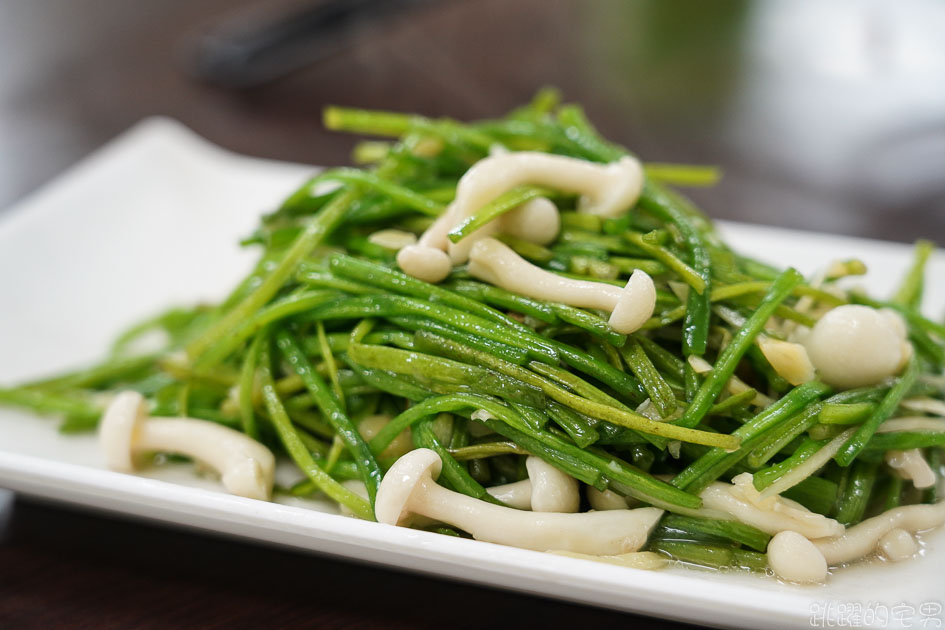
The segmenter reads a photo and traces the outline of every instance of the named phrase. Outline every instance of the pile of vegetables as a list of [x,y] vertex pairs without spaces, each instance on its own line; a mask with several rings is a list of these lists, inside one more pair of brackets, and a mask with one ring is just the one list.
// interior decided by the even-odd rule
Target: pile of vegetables
[[[945,438],[945,326],[921,314],[923,269],[933,247],[921,242],[900,289],[888,301],[844,290],[837,281],[866,271],[857,260],[839,262],[812,280],[741,255],[729,247],[702,213],[670,186],[710,186],[719,176],[714,168],[645,163],[646,182],[636,206],[614,219],[575,212],[576,197],[533,185],[518,187],[487,204],[450,234],[456,240],[532,198],[546,196],[560,209],[561,233],[544,246],[504,234],[497,237],[526,260],[560,275],[623,286],[633,271],[644,270],[656,283],[655,315],[629,336],[612,331],[603,313],[526,297],[472,278],[463,266],[454,267],[446,281],[434,285],[404,274],[395,263],[398,236],[421,234],[452,201],[459,178],[498,145],[509,151],[542,151],[606,164],[628,153],[600,137],[576,105],[561,105],[553,91],[541,91],[531,103],[501,118],[470,123],[385,112],[328,107],[324,119],[328,128],[388,139],[359,143],[353,157],[361,167],[323,170],[263,220],[242,245],[261,249],[258,265],[220,305],[170,310],[121,334],[105,361],[87,369],[0,391],[0,403],[63,416],[62,432],[93,431],[113,393],[131,389],[147,397],[152,415],[200,418],[240,430],[296,463],[302,480],[275,491],[296,496],[327,496],[361,519],[374,519],[373,503],[385,472],[407,448],[431,448],[442,460],[441,486],[484,501],[497,502],[486,488],[526,478],[525,457],[534,455],[588,486],[666,510],[645,548],[697,565],[765,570],[769,533],[706,511],[699,493],[709,485],[748,472],[757,491],[768,488],[848,527],[899,505],[937,502],[936,485],[919,490],[886,465],[887,451],[916,449],[941,480]],[[832,308],[847,304],[893,309],[907,325],[913,355],[896,375],[869,386],[838,390],[816,379],[792,385],[758,341],[790,339]],[[888,419],[903,416],[929,421],[884,431]],[[139,346],[159,332],[163,347],[142,354]],[[364,496],[351,489],[350,480],[363,482]],[[436,524],[437,532],[465,534]]]

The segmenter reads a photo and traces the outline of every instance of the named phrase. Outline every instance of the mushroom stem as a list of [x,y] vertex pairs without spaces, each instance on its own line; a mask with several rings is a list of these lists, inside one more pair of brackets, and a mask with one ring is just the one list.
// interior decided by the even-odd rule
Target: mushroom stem
[[526,461],[529,479],[493,487],[486,489],[491,495],[511,507],[523,510],[532,510],[538,512],[575,512],[579,509],[580,499],[577,481],[540,458],[531,455]]
[[485,238],[476,242],[471,251],[468,270],[475,277],[508,290],[530,297],[565,303],[573,306],[611,311],[609,323],[619,333],[628,334],[638,329],[652,316],[656,301],[655,287],[650,276],[641,270],[636,270],[623,289],[604,283],[569,279],[545,270],[526,261],[506,245],[493,238]]
[[844,526],[835,520],[809,510],[800,504],[777,495],[763,498],[753,486],[751,474],[743,473],[734,478],[731,484],[719,482],[712,483],[699,494],[704,503],[702,507],[727,513],[737,520],[773,535],[786,530],[792,530],[810,539],[838,535],[844,531]]
[[492,496],[508,506],[520,510],[532,510],[532,483],[528,478],[520,481],[487,488],[487,492]]
[[109,468],[124,472],[131,472],[136,468],[135,461],[140,454],[148,452],[164,452],[182,454],[205,463],[219,472],[224,487],[232,494],[265,500],[270,498],[274,472],[274,457],[267,448],[244,434],[212,422],[190,418],[148,417],[147,403],[138,392],[127,391],[119,393],[106,410],[100,426],[100,441]]
[[578,211],[609,217],[613,217],[633,206],[640,194],[643,184],[643,170],[638,160],[629,156],[608,164],[599,164],[574,158],[538,152],[521,151],[491,155],[474,164],[459,181],[453,205],[457,221],[465,219],[485,204],[515,187],[529,184],[545,186],[563,191],[582,195],[578,204]]
[[480,540],[540,551],[561,550],[597,555],[614,555],[639,550],[664,511],[654,508],[573,514],[528,512],[495,505],[448,490],[435,483],[434,478],[439,474],[442,464],[438,454],[428,449],[417,449],[399,459],[385,476],[377,495],[376,515],[379,522],[395,525],[406,522],[415,515],[425,516],[458,527]]
[[887,464],[904,478],[911,481],[915,488],[922,489],[932,487],[936,481],[936,474],[923,456],[921,449],[916,448],[905,450],[891,450],[886,452],[884,458]]
[[520,205],[513,210],[487,223],[455,243],[449,243],[447,251],[454,264],[460,264],[468,260],[471,249],[477,241],[502,233],[545,246],[556,238],[560,230],[560,215],[554,203],[543,197],[538,197]]
[[812,541],[823,554],[829,564],[833,565],[853,561],[868,555],[878,548],[886,535],[897,529],[912,533],[945,525],[945,500],[934,504],[923,504],[898,507],[871,518],[867,519],[848,529],[842,535],[830,538]]

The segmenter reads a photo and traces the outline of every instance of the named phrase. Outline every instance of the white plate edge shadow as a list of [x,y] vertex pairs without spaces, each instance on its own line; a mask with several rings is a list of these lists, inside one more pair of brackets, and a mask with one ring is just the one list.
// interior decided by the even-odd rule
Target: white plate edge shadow
[[[82,466],[7,450],[0,444],[0,485],[28,494],[246,538],[447,577],[612,608],[704,624],[752,627],[761,620],[770,627],[809,627],[810,604],[830,597],[830,587],[772,586],[772,579],[718,576],[692,571],[642,572],[510,548],[373,524],[306,509],[251,501],[216,492],[114,473],[89,466],[85,452]],[[0,241],[56,214],[72,188],[85,184],[124,159],[159,148],[183,159],[211,162],[228,173],[267,172],[284,188],[290,181],[299,183],[315,168],[234,155],[207,142],[176,121],[160,118],[145,120],[16,205],[15,209],[0,214]],[[878,260],[901,263],[906,245],[737,224],[723,224],[722,230],[737,241],[784,238],[794,249],[801,241],[820,248],[869,249]],[[5,418],[7,428],[32,416],[0,409],[0,427]],[[47,422],[48,439],[60,440],[68,450],[70,438],[57,435]],[[945,257],[937,256],[933,264],[936,273],[945,272]],[[945,553],[945,538],[939,535],[934,556]],[[940,291],[933,296],[934,309],[940,309],[945,299]],[[212,506],[208,513],[187,511],[196,506]],[[341,546],[342,550],[325,548],[330,542]],[[674,596],[686,591],[686,600]]]

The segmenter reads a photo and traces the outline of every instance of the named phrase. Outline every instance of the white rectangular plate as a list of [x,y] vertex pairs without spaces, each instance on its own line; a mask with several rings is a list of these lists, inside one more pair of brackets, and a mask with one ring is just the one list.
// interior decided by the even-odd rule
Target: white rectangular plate
[[[8,385],[98,360],[117,331],[147,315],[174,305],[221,298],[250,268],[254,254],[238,249],[237,240],[251,232],[258,218],[304,181],[314,168],[236,156],[210,145],[174,121],[150,118],[0,217],[0,384]],[[942,603],[944,590],[945,534],[927,535],[923,557],[900,564],[874,563],[837,572],[825,586],[797,587],[766,577],[679,569],[645,572],[349,519],[333,513],[331,506],[314,502],[285,504],[259,502],[223,494],[215,482],[195,476],[189,466],[167,467],[132,477],[104,470],[93,436],[61,436],[55,430],[55,421],[0,408],[0,486],[36,496],[287,546],[579,602],[703,624],[751,628],[802,627],[840,621],[850,603],[875,612],[860,618],[886,628],[919,623],[922,603]],[[860,257],[872,269],[868,282],[874,295],[886,295],[909,263],[909,247],[904,245],[727,223],[723,231],[743,252],[808,273],[836,258]],[[928,287],[929,313],[939,315],[945,302],[945,285],[937,281]],[[930,278],[945,276],[945,258],[939,255],[931,263]],[[913,617],[893,615],[894,606],[911,605]]]

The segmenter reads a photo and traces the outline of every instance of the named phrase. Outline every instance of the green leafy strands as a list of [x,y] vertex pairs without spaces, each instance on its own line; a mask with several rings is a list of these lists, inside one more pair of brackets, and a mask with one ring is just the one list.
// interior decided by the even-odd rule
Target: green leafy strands
[[447,306],[465,311],[487,320],[507,325],[524,333],[533,334],[530,330],[518,322],[500,312],[472,299],[434,284],[428,283],[380,264],[339,254],[331,257],[329,264],[333,272],[344,277],[403,295],[441,303]]
[[869,402],[849,403],[831,403],[827,402],[822,407],[818,416],[817,421],[822,424],[833,424],[846,425],[857,424],[866,419],[876,408],[877,404]]
[[722,352],[711,372],[701,386],[684,414],[676,423],[681,426],[694,427],[699,423],[734,373],[740,360],[773,313],[775,309],[790,293],[793,288],[802,281],[802,277],[795,269],[788,269],[779,275],[762,301],[755,311],[738,330],[729,344]]
[[548,380],[531,371],[489,355],[444,339],[441,346],[453,357],[462,358],[484,365],[538,388],[550,398],[586,416],[634,429],[640,432],[671,439],[710,445],[720,445],[730,449],[738,445],[738,440],[726,435],[712,433],[679,427],[666,423],[655,422],[635,412],[586,399],[565,390]]
[[577,446],[583,448],[600,440],[600,435],[588,420],[569,408],[554,402],[549,402],[546,411],[551,417],[571,438]]
[[704,292],[706,287],[705,279],[691,267],[680,259],[667,248],[659,245],[655,239],[651,238],[649,234],[644,235],[636,232],[627,232],[622,237],[654,258],[671,270],[684,282],[700,294]]
[[834,458],[836,462],[842,466],[849,466],[864,448],[873,436],[877,428],[894,413],[903,399],[915,383],[919,367],[914,355],[909,361],[903,373],[896,384],[891,387],[872,413],[864,422],[853,436],[843,445]]
[[265,307],[261,308],[232,330],[229,335],[219,340],[194,361],[194,366],[197,371],[207,370],[234,352],[244,342],[268,325],[291,316],[309,311],[321,305],[337,299],[339,294],[333,291],[316,290],[298,292],[276,301]]
[[705,242],[700,232],[690,219],[686,211],[677,204],[674,198],[668,194],[657,184],[647,181],[644,186],[638,205],[658,217],[675,225],[683,236],[689,255],[689,263],[702,280],[704,287],[702,291],[690,292],[687,301],[687,308],[683,328],[683,355],[703,355],[706,349],[710,312],[709,298],[711,287],[711,259]]
[[338,404],[343,411],[346,407],[345,393],[340,382],[338,370],[334,355],[330,347],[325,330],[323,322],[316,322],[316,329],[317,339],[320,350],[320,354],[326,367],[333,392]]
[[583,398],[629,411],[629,407],[615,398],[565,369],[557,366],[553,366],[536,361],[531,361],[528,366],[533,371],[568,388]]
[[486,303],[531,317],[543,322],[551,324],[556,323],[558,319],[553,305],[543,301],[525,297],[492,285],[466,280],[457,280],[446,285],[447,288],[460,294]]
[[296,430],[281,401],[274,385],[269,340],[265,339],[261,344],[259,356],[259,369],[261,380],[263,400],[272,422],[284,447],[295,463],[318,488],[332,499],[348,508],[361,519],[373,520],[373,511],[370,503],[338,483],[317,464]]
[[682,562],[721,570],[728,569],[735,569],[756,572],[765,572],[768,566],[766,555],[760,553],[737,549],[731,547],[717,546],[694,543],[667,541],[660,540],[655,542],[649,546],[650,550],[663,553]]
[[837,499],[837,508],[835,517],[842,525],[849,526],[861,521],[868,505],[877,476],[877,465],[871,462],[857,461],[849,469],[849,473],[846,477],[845,483]]
[[210,367],[208,359],[201,361],[203,353],[241,328],[244,322],[251,317],[271,299],[294,273],[298,264],[305,258],[343,221],[345,212],[359,193],[355,191],[345,190],[340,192],[327,204],[309,219],[303,231],[279,260],[257,286],[230,309],[205,332],[187,346],[188,356],[205,367]]
[[557,121],[564,129],[564,134],[576,145],[582,148],[585,154],[598,161],[608,162],[617,160],[624,155],[628,154],[627,150],[602,138],[586,116],[582,108],[575,104],[568,104],[560,107],[557,113]]
[[811,405],[789,420],[768,431],[751,452],[746,459],[747,464],[751,467],[755,468],[763,466],[772,458],[790,445],[799,436],[816,424],[822,410],[823,405]]
[[41,389],[45,391],[60,391],[106,387],[119,381],[138,380],[154,369],[156,360],[161,356],[155,353],[146,355],[127,357],[117,356],[108,359],[101,364],[31,383],[27,386],[32,389]]
[[636,377],[642,384],[649,395],[650,399],[664,419],[669,418],[676,410],[677,406],[675,396],[672,389],[662,377],[645,352],[635,337],[631,337],[627,345],[620,349],[620,355]]
[[239,404],[242,427],[245,433],[254,439],[259,439],[259,431],[255,416],[254,399],[256,380],[256,371],[262,344],[266,342],[267,336],[261,332],[253,340],[243,360],[239,386]]
[[415,424],[412,434],[415,446],[419,448],[429,448],[438,454],[442,462],[441,481],[456,491],[478,499],[501,505],[503,504],[491,496],[484,487],[472,478],[463,466],[450,454],[449,450],[439,440],[433,428],[434,418],[426,417]]
[[[728,300],[756,293],[765,293],[771,290],[772,283],[767,281],[747,281],[734,284],[714,287],[710,294],[710,301],[714,303]],[[654,316],[642,328],[651,329],[667,326],[684,317],[686,312],[686,305],[678,306],[674,305],[671,309]],[[825,293],[822,300],[820,291],[803,285],[798,285],[792,291],[792,295],[802,296],[809,295],[831,305],[839,305],[847,302]],[[803,325],[812,326],[815,322],[809,317],[779,305],[774,314],[798,321]]]
[[[523,349],[460,331],[436,321],[413,317],[390,317],[389,321],[410,331],[434,333],[439,338],[445,338],[497,356],[507,361],[520,365],[528,362],[528,353]],[[414,344],[418,350],[432,352],[439,354],[438,348],[431,337],[419,337],[414,336]]]
[[945,446],[945,432],[892,432],[873,435],[863,450],[874,452],[884,452],[890,450],[905,450],[917,448],[938,447]]
[[784,497],[796,501],[813,512],[824,515],[829,515],[833,509],[838,490],[837,484],[821,477],[809,477],[780,493]]
[[642,386],[630,375],[607,364],[595,359],[587,353],[556,340],[549,340],[549,343],[564,363],[592,377],[609,386],[622,395],[627,397],[637,403],[641,402],[646,397]]
[[660,163],[647,162],[644,166],[644,171],[648,178],[666,184],[685,187],[712,187],[722,178],[722,170],[715,166]]
[[84,418],[97,420],[105,409],[103,405],[91,399],[89,395],[84,392],[75,392],[70,390],[56,391],[47,391],[38,388],[22,387],[9,389],[0,389],[0,403],[26,408],[41,414],[65,414],[74,418]]
[[407,374],[421,382],[438,381],[477,389],[481,392],[521,402],[533,407],[544,407],[545,397],[536,387],[484,368],[432,355],[386,347],[358,344],[351,344],[348,350],[349,357],[363,367],[381,369],[401,374]]
[[918,309],[921,305],[923,290],[925,270],[928,260],[935,248],[934,243],[926,240],[918,240],[915,245],[913,263],[903,280],[900,287],[891,301],[897,305],[912,309]]
[[587,311],[564,304],[555,303],[551,305],[555,314],[560,320],[578,327],[603,340],[615,347],[622,347],[626,342],[627,336],[614,331],[606,320]]
[[354,295],[372,294],[382,292],[379,288],[336,276],[321,264],[302,262],[295,277],[300,282],[315,287],[332,290]]
[[639,333],[634,335],[634,339],[644,350],[653,363],[657,367],[673,376],[677,381],[681,383],[684,377],[686,363],[668,350],[655,341]]
[[498,234],[497,239],[507,245],[523,258],[539,264],[547,263],[554,258],[554,254],[550,249],[532,242],[507,234]]
[[373,189],[401,204],[419,212],[434,217],[439,216],[444,211],[444,206],[408,188],[396,184],[372,172],[346,168],[340,168],[323,172],[312,180],[312,184],[324,181],[335,181]]
[[500,435],[520,445],[531,454],[537,456],[576,479],[601,490],[607,488],[601,471],[592,459],[581,449],[546,432],[529,432],[525,426],[514,426],[503,416],[500,409],[498,417],[492,410],[488,414],[503,419],[485,419],[481,422]]
[[511,408],[516,411],[521,419],[529,429],[538,431],[545,428],[548,423],[549,418],[545,411],[510,401],[505,401]]
[[753,483],[756,489],[760,491],[768,487],[792,470],[809,459],[828,443],[828,440],[819,440],[807,439],[787,458],[773,465],[753,473]]
[[427,134],[440,138],[451,144],[474,147],[485,153],[496,143],[495,139],[479,132],[471,126],[447,119],[433,120],[422,116],[392,112],[328,106],[323,111],[323,122],[326,128],[330,130],[351,132],[360,134],[393,137],[400,137],[412,132]]
[[519,446],[515,443],[510,441],[495,441],[475,444],[458,448],[451,448],[450,452],[457,461],[463,461],[479,459],[509,454],[520,455],[527,455],[528,451]]
[[412,380],[392,372],[380,369],[366,368],[356,363],[346,355],[341,358],[366,382],[380,391],[405,398],[412,401],[421,401],[434,393],[429,389],[421,386]]
[[330,390],[324,380],[315,372],[295,338],[287,330],[281,330],[276,333],[276,343],[286,362],[299,376],[325,419],[330,423],[336,434],[341,440],[358,467],[372,505],[382,477],[381,471],[368,446],[341,406],[340,398]]
[[496,342],[508,343],[525,350],[532,356],[555,362],[559,353],[550,340],[542,340],[540,345],[533,342],[533,337],[540,339],[533,333],[526,334],[491,321],[440,304],[403,296],[384,294],[346,298],[322,305],[307,312],[303,318],[308,321],[373,317],[397,317],[407,315],[428,317],[470,334],[479,335]]
[[[514,426],[493,420],[483,420],[485,424],[502,435],[524,446],[530,452],[541,457],[577,478],[601,490],[609,487],[626,496],[631,496],[652,505],[666,509],[683,512],[698,510],[701,506],[701,499],[685,492],[679,491],[668,484],[602,451],[592,451],[580,448],[546,431],[529,432],[526,427]],[[578,462],[596,472],[598,481],[593,483],[555,463],[554,458],[565,458],[561,460],[571,466]],[[495,415],[490,409],[490,414]]]
[[730,434],[740,440],[740,447],[732,452],[719,448],[713,448],[675,476],[672,482],[675,486],[694,492],[700,491],[748,455],[768,430],[795,416],[830,390],[828,386],[818,382],[811,382],[797,387]]
[[750,547],[760,552],[764,552],[771,537],[770,535],[754,527],[736,521],[696,518],[672,514],[667,514],[660,522],[660,528],[670,528],[686,532],[691,532],[710,535],[728,539],[736,543]]
[[532,186],[521,186],[513,189],[499,196],[481,207],[472,215],[466,218],[456,225],[449,231],[448,236],[451,242],[456,243],[493,220],[531,200],[541,197],[553,196],[552,192],[546,189]]
[[616,268],[619,273],[628,275],[638,269],[643,271],[651,276],[659,276],[670,271],[662,262],[643,258],[635,258],[615,256],[608,257],[608,263]]

